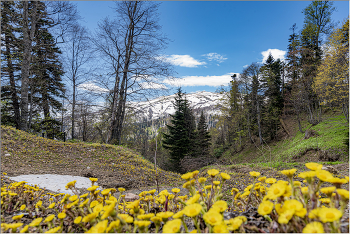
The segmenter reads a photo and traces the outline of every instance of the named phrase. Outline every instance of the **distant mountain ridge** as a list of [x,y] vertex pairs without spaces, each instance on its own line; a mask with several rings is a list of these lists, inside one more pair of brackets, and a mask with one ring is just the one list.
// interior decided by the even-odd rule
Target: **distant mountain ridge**
[[[147,121],[163,118],[175,113],[175,110],[172,103],[175,99],[176,94],[172,94],[174,95],[165,96],[153,99],[153,100],[141,102],[130,102],[129,105],[133,110],[137,118]],[[199,92],[186,94],[185,97],[189,102],[192,109],[193,108],[194,113],[197,117],[200,113],[203,110],[206,116],[214,116],[220,114],[220,100],[223,98],[224,94],[205,91],[201,91]]]

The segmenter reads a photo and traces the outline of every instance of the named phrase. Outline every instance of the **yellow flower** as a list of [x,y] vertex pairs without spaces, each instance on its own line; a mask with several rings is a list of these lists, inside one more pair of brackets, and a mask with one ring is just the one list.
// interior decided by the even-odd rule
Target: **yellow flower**
[[188,172],[188,173],[182,175],[181,178],[187,180],[187,181],[191,179],[193,175],[192,172]]
[[34,227],[40,225],[41,222],[43,218],[37,218],[33,220],[29,225],[30,227]]
[[220,174],[223,180],[229,180],[230,179],[230,175],[229,175],[226,173],[222,173]]
[[328,204],[332,201],[328,198],[322,198],[318,200],[321,202],[327,204]]
[[215,169],[211,169],[206,172],[212,177],[215,177],[219,172],[219,171]]
[[74,187],[77,181],[76,180],[72,181],[66,184],[68,185],[65,186],[66,190],[72,188],[70,187]]
[[141,227],[147,227],[152,223],[150,221],[144,220],[136,220],[135,222],[134,220],[134,225]]
[[272,185],[271,186],[268,191],[267,194],[267,196],[268,198],[273,200],[276,199],[284,194],[286,190],[286,185],[282,183],[276,183]]
[[287,210],[281,214],[278,219],[278,222],[281,224],[287,224],[292,217],[293,217],[295,210]]
[[171,191],[176,194],[177,193],[181,192],[180,191],[180,189],[178,188],[173,188]]
[[78,199],[78,195],[74,195],[70,197],[69,196],[69,200],[72,202],[73,202]]
[[191,205],[192,204],[197,203],[200,198],[200,194],[195,194],[194,196],[189,199],[186,203],[187,205]]
[[220,223],[222,224],[216,225],[214,226],[213,231],[215,233],[229,233],[227,226],[226,227],[225,223]]
[[98,178],[89,178],[91,182],[97,182],[98,180]]
[[336,186],[338,188],[340,188],[342,184],[348,183],[347,182],[347,180],[346,179],[342,179],[334,177],[330,179],[326,182],[329,182]]
[[226,220],[224,221],[227,226],[227,229],[230,231],[234,231],[236,230],[242,225],[243,221],[243,220],[237,217],[236,218],[232,218],[228,220]]
[[323,223],[330,222],[332,222],[340,219],[342,216],[343,215],[342,212],[335,208],[328,208],[324,207],[319,209],[318,216]]
[[252,172],[249,172],[250,175],[254,177],[256,177],[260,176],[260,172],[250,171]]
[[345,189],[338,189],[336,190],[341,197],[346,200],[349,200],[349,191]]
[[99,186],[92,186],[86,189],[89,191],[92,192],[96,190]]
[[207,179],[203,177],[199,177],[201,178],[198,178],[198,182],[201,183],[205,183]]
[[291,169],[289,170],[284,170],[280,171],[280,172],[288,177],[292,177],[294,175],[297,170],[298,169]]
[[50,222],[56,217],[54,216],[56,215],[52,214],[48,216],[47,217],[44,221],[45,222]]
[[118,218],[116,221],[112,221],[109,225],[106,230],[106,233],[109,233],[110,232],[112,228],[117,227],[120,225],[120,221]]
[[202,206],[200,204],[196,203],[189,205],[184,208],[184,210],[183,210],[185,215],[189,217],[193,217],[198,215],[201,211],[202,210]]
[[321,170],[323,166],[322,164],[315,163],[313,162],[309,162],[311,163],[306,163],[305,166],[309,169],[313,171]]
[[189,181],[187,181],[187,182],[183,184],[183,188],[187,188],[191,186],[191,182]]
[[119,189],[118,187],[118,191],[121,193],[125,191],[125,188],[120,187]]
[[93,213],[89,214],[82,219],[82,222],[88,222],[96,218],[97,214],[96,213]]
[[332,179],[334,178],[332,174],[329,172],[325,170],[317,170],[316,172],[316,176],[322,181],[328,182]]
[[324,229],[322,224],[319,222],[312,222],[310,223],[309,223],[304,227],[303,232],[304,233],[324,233]]
[[64,219],[66,217],[66,213],[62,212],[58,214],[58,218],[60,219]]
[[21,204],[20,210],[23,210],[27,207],[26,206],[24,203],[22,206]]
[[101,194],[104,196],[106,196],[110,193],[111,189],[104,189],[105,190],[101,191]]
[[80,207],[84,207],[89,201],[89,199],[87,199],[78,206]]
[[24,223],[12,223],[10,224],[6,224],[6,229],[11,229],[14,231],[12,232],[16,231],[16,229],[24,225],[22,224]]
[[264,201],[261,203],[260,204],[258,208],[258,213],[263,216],[271,213],[274,205],[272,202],[268,201]]
[[218,211],[210,209],[208,212],[203,215],[203,220],[204,218],[205,222],[213,226],[220,224],[223,222],[223,217]]
[[228,207],[227,202],[222,200],[218,200],[220,201],[216,201],[212,206],[212,208],[216,208],[220,211],[218,212],[222,212],[220,213],[224,212]]
[[99,204],[97,205],[93,208],[93,212],[97,214],[98,215],[103,209],[103,204]]
[[140,219],[145,220],[149,220],[156,215],[153,213],[147,213],[149,214],[138,215],[137,218]]
[[127,214],[118,214],[118,217],[122,220],[127,223],[133,223],[133,217]]
[[87,231],[89,232],[86,233],[104,233],[106,229],[108,224],[108,220],[104,220],[98,223]]
[[98,203],[99,205],[99,202],[95,200],[90,203],[90,208],[92,208],[96,206]]
[[84,193],[86,194],[80,195],[80,198],[84,198],[88,196],[89,193]]
[[220,181],[213,181],[213,184],[217,186],[218,185],[220,184]]
[[303,172],[299,173],[298,177],[303,178],[303,179],[312,178],[316,176],[316,172],[314,171],[305,171],[307,172]]
[[212,186],[210,185],[208,185],[204,187],[206,190],[211,190]]
[[301,190],[304,195],[308,194],[308,187],[302,187]]
[[26,225],[25,227],[21,229],[20,233],[24,233],[28,232],[29,225]]
[[265,180],[266,183],[271,184],[277,183],[275,182],[278,181],[274,178],[269,178]]
[[316,208],[316,209],[311,210],[308,215],[309,218],[312,219],[316,219],[317,218],[319,214],[320,208]]
[[19,220],[25,215],[23,214],[20,215],[14,216],[11,218],[14,220]]
[[293,199],[291,200],[289,200],[285,201],[284,206],[283,204],[283,209],[286,210],[292,210],[297,211],[302,209],[303,207],[302,203],[297,200]]
[[59,225],[58,227],[52,228],[49,230],[44,233],[57,233],[61,228]]
[[157,225],[159,225],[161,223],[162,219],[161,217],[157,216],[153,217],[152,216],[151,221],[152,221]]
[[48,207],[50,209],[54,208],[55,206],[55,202],[51,203]]
[[264,175],[264,177],[260,177],[258,180],[258,181],[263,182],[267,179],[266,178]]
[[173,219],[175,220],[168,221],[163,227],[163,233],[178,233],[180,230],[182,221],[179,219]]
[[184,210],[180,210],[180,211],[173,215],[174,220],[175,219],[182,218],[184,214]]
[[40,200],[36,203],[35,208],[41,207],[42,205],[42,201]]
[[82,216],[79,216],[75,218],[74,221],[75,224],[79,224],[82,220]]

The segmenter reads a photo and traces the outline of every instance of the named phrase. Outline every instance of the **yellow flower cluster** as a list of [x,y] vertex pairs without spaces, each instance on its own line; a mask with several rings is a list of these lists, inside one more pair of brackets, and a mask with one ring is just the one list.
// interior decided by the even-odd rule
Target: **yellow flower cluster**
[[[12,216],[13,223],[1,223],[1,232],[45,232],[50,233],[66,231],[71,232],[104,233],[127,232],[138,233],[159,232],[161,227],[163,233],[194,232],[226,233],[231,232],[244,232],[248,221],[244,215],[225,220],[223,215],[225,211],[236,211],[241,212],[252,206],[257,207],[259,214],[269,221],[278,223],[273,231],[280,232],[340,232],[340,221],[349,199],[349,191],[341,188],[341,184],[348,183],[347,179],[336,178],[322,170],[322,165],[314,163],[309,163],[305,165],[310,171],[300,173],[299,176],[309,182],[305,187],[300,181],[292,181],[297,169],[280,171],[290,179],[286,181],[273,178],[261,177],[259,172],[250,171],[253,183],[248,185],[241,193],[237,188],[230,188],[232,201],[225,201],[222,190],[225,183],[230,179],[230,175],[215,169],[208,170],[206,177],[197,171],[184,174],[181,178],[186,181],[183,186],[189,193],[182,197],[180,188],[174,188],[170,191],[164,190],[158,193],[154,190],[140,192],[138,199],[130,202],[125,200],[124,188],[97,190],[98,186],[94,184],[98,178],[90,178],[92,185],[85,194],[70,195],[62,193],[56,194],[46,193],[36,186],[30,186],[23,182],[15,183],[1,187],[1,210],[21,210],[37,216],[27,226],[22,223],[23,215]],[[75,180],[65,186],[75,192]],[[332,187],[320,187],[324,182],[333,183]],[[150,230],[153,225],[154,229]]]

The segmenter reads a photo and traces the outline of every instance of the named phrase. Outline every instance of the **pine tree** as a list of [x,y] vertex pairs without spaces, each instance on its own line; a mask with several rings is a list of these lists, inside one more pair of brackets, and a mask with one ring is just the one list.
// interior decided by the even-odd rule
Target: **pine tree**
[[211,137],[208,131],[208,128],[203,111],[202,111],[200,116],[199,121],[197,125],[196,144],[196,156],[204,157],[208,157],[209,156],[210,152],[209,153],[211,142]]
[[191,154],[193,148],[191,144],[192,142],[191,136],[193,136],[193,132],[194,128],[191,110],[188,101],[183,97],[185,93],[182,93],[181,88],[179,88],[173,103],[175,110],[175,114],[171,116],[171,124],[167,125],[168,130],[168,134],[164,133],[163,140],[162,144],[164,148],[169,150],[170,156],[170,160],[174,171],[180,171],[180,160],[186,156]]

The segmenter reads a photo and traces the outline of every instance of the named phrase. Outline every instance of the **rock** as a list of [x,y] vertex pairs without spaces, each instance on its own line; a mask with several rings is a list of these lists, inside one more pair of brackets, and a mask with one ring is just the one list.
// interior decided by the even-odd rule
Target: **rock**
[[324,166],[323,165],[322,170],[325,170],[331,172],[333,174],[338,174],[339,173],[338,170],[337,171],[334,167],[330,166]]
[[135,194],[131,193],[126,193],[125,196],[125,201],[130,202],[130,201],[134,201],[140,198],[139,197],[139,196]]
[[340,156],[341,155],[335,152],[331,152],[323,150],[321,150],[319,156],[319,160],[321,161],[325,161],[334,162],[339,160]]
[[8,154],[3,155],[6,157],[11,156],[11,155],[7,153]]
[[94,176],[94,174],[92,170],[92,168],[91,170],[89,166],[88,169],[84,169],[80,171],[80,175],[84,177],[90,178],[91,177],[95,178],[97,176]]

